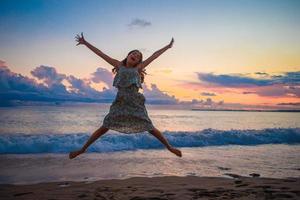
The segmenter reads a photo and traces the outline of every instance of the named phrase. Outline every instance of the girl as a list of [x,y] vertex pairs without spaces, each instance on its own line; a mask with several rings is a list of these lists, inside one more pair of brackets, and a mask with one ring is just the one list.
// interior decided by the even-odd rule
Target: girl
[[181,151],[171,146],[158,129],[154,127],[145,107],[145,98],[143,94],[138,91],[144,81],[145,67],[151,63],[155,59],[168,49],[172,47],[174,41],[173,37],[169,44],[157,51],[146,60],[142,62],[142,53],[138,50],[130,51],[127,56],[123,61],[119,61],[110,57],[86,41],[82,32],[80,37],[78,34],[75,38],[79,45],[81,44],[87,47],[110,64],[114,67],[112,71],[116,74],[114,78],[113,84],[118,90],[116,97],[111,106],[109,112],[104,118],[102,126],[94,132],[82,148],[76,151],[70,152],[69,157],[71,159],[85,152],[90,145],[101,136],[106,133],[109,129],[124,133],[135,133],[145,131],[147,131],[154,136],[171,152],[180,157],[182,156]]

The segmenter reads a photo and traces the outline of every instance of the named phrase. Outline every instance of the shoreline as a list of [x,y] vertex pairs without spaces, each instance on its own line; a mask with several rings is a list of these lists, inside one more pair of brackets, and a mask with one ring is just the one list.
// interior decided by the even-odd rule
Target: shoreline
[[275,145],[245,146],[228,146],[212,147],[190,148],[181,148],[184,155],[182,158],[178,158],[164,149],[127,151],[103,153],[87,153],[71,161],[66,153],[58,154],[51,153],[43,154],[12,154],[0,155],[0,184],[33,184],[43,182],[84,181],[92,181],[112,179],[123,179],[140,176],[145,177],[179,176],[180,177],[190,176],[227,177],[225,174],[237,174],[247,177],[251,174],[258,174],[262,177],[275,178],[300,177],[299,155],[300,149],[300,145]]
[[[146,107],[154,109],[161,109],[161,107],[166,108],[178,110],[202,111],[222,111],[245,112],[296,112],[296,113],[300,112],[300,108],[298,107],[293,108],[286,106],[282,106],[278,108],[271,107],[261,108],[248,109],[248,108],[243,109],[239,108],[234,109],[230,108],[198,108],[192,105],[178,104],[158,104],[154,102],[146,102]],[[5,109],[9,108],[30,107],[44,107],[42,106],[51,107],[60,107],[87,106],[97,106],[109,108],[113,101],[113,99],[103,99],[105,100],[98,102],[100,101],[25,101],[7,102],[3,104],[0,105],[0,108],[4,108]]]
[[135,177],[124,179],[120,179],[100,180],[91,182],[87,181],[74,182],[74,181],[47,182],[27,185],[0,184],[0,196],[5,199],[95,199],[114,199],[131,200],[154,199],[158,200],[171,199],[177,200],[188,199],[274,199],[300,199],[300,177],[294,178],[286,178],[280,179],[276,178],[256,177],[247,177],[234,174],[228,174],[229,177],[210,177],[188,176],[182,177],[176,176],[150,177]]

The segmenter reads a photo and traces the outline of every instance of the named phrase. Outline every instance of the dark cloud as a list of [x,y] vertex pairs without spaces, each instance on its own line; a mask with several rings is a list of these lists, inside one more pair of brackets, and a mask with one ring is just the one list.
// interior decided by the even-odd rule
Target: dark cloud
[[211,73],[197,73],[199,79],[203,85],[219,87],[220,88],[245,88],[246,91],[242,92],[244,94],[256,94],[260,96],[283,97],[300,97],[300,71],[294,72],[287,72],[282,74],[276,75],[272,75],[262,72],[257,72],[254,74],[262,75],[258,78],[250,77],[249,74],[223,74],[219,75]]
[[46,83],[48,87],[52,87],[52,85],[54,85],[61,84],[61,83],[66,77],[66,75],[57,73],[56,69],[53,67],[51,67],[42,65],[38,67],[36,67],[33,71],[32,69],[31,74],[35,77],[40,80],[42,80]]
[[273,86],[257,88],[255,92],[257,94],[261,96],[266,96],[275,97],[286,96],[290,94],[293,94],[291,93],[290,93],[288,88],[284,87],[284,85],[275,85]]
[[[23,101],[46,101],[50,102],[59,101],[70,101],[93,102],[110,102],[114,99],[116,91],[112,90],[108,90],[98,91],[93,88],[87,83],[83,80],[75,77],[71,75],[69,76],[62,74],[58,73],[54,67],[51,67],[42,65],[36,68],[30,72],[36,79],[32,79],[17,73],[11,72],[9,68],[5,66],[0,66],[0,84],[1,100],[0,104],[6,105],[8,101],[18,100]],[[70,88],[67,89],[63,82],[65,80],[70,84]],[[37,78],[41,83],[36,82]]]
[[178,99],[176,99],[174,95],[172,96],[169,95],[160,90],[155,84],[151,84],[151,89],[149,88],[145,85],[143,87],[144,94],[146,98],[148,103],[153,104],[174,104],[178,103]]
[[255,86],[260,86],[271,85],[272,83],[267,79],[257,79],[240,75],[218,75],[211,73],[198,73],[198,77],[200,81],[207,83],[218,85],[226,87],[236,87]]
[[209,105],[209,106],[213,105],[214,102],[213,102],[211,98],[207,98],[205,102],[203,102],[203,105]]
[[215,101],[210,98],[205,98],[207,99],[203,100],[194,99],[190,101],[180,101],[178,104],[189,106],[196,106],[198,108],[206,108],[213,109],[222,108],[223,104],[224,106],[224,102],[223,100],[219,101]]
[[249,91],[244,91],[243,94],[256,94],[260,96],[279,97],[300,97],[300,87],[298,86],[294,86],[292,87],[281,84],[275,84],[277,85],[266,86],[262,87],[248,88]]
[[77,78],[72,75],[71,75],[67,77],[68,82],[71,84],[70,90],[77,94],[79,94],[83,96],[89,97],[96,98],[99,96],[100,92],[91,87],[88,83],[84,82],[84,80]]
[[[0,92],[1,96],[0,105],[8,105],[8,101],[36,101],[53,102],[68,101],[91,102],[112,102],[114,99],[117,92],[116,88],[112,87],[113,77],[112,72],[100,67],[94,72],[92,73],[90,78],[81,79],[74,76],[60,73],[53,67],[41,65],[30,72],[35,79],[34,79],[12,72],[5,64],[2,60],[0,67]],[[143,88],[144,94],[147,99],[147,103],[154,104],[175,104],[179,102],[175,97],[161,91],[155,84],[151,84],[150,89],[143,83]],[[105,83],[108,88],[103,88],[102,92],[97,90],[90,85],[93,83]]]
[[270,74],[263,72],[255,72],[256,75],[264,76],[268,76]]
[[136,18],[132,20],[130,24],[127,25],[130,27],[143,27],[141,28],[153,25],[151,24],[152,23],[143,19]]
[[[38,79],[43,81],[48,87],[52,93],[57,94],[62,93],[66,95],[71,95],[73,99],[73,97],[81,98],[84,100],[89,99],[93,101],[100,101],[104,99],[108,99],[112,100],[115,95],[115,90],[108,90],[98,91],[90,86],[90,82],[93,81],[97,83],[101,82],[108,83],[109,79],[108,71],[102,68],[98,68],[96,72],[92,73],[92,77],[91,80],[86,80],[78,78],[72,75],[66,76],[68,75],[58,73],[54,67],[50,67],[41,65],[41,66],[36,68],[30,73]],[[70,85],[67,91],[65,84],[62,84],[63,80],[67,81]]]
[[287,72],[281,75],[275,75],[271,76],[272,80],[273,80],[273,84],[283,84],[296,85],[300,85],[300,71],[296,71],[298,72]]
[[217,104],[221,106],[222,105],[224,105],[224,100],[222,100],[217,103]]
[[15,73],[11,71],[10,70],[7,66],[0,66],[0,91],[3,92],[14,91],[33,92],[38,92],[46,90],[47,88],[41,84],[35,83],[37,82],[33,79],[27,77],[20,74]]
[[201,95],[204,96],[216,96],[216,94],[214,93],[206,92],[202,92]]
[[255,94],[255,92],[245,91],[244,90],[243,94]]
[[289,106],[300,106],[300,102],[291,102],[287,103],[279,103],[276,105]]
[[42,65],[38,67],[31,71],[31,74],[39,80],[43,81],[47,86],[49,90],[53,93],[58,94],[63,94],[67,93],[66,87],[62,84],[62,82],[66,77],[66,75],[57,73],[56,69],[52,67]]
[[107,87],[111,89],[113,86],[112,87],[113,81],[113,76],[112,72],[107,70],[107,69],[99,67],[100,68],[97,68],[95,72],[90,75],[92,75],[91,80],[96,83],[104,82],[107,86]]
[[197,73],[199,80],[205,83],[214,84],[219,86],[228,87],[243,87],[264,86],[268,86],[278,84],[284,84],[299,85],[300,83],[300,72],[298,71],[296,72],[287,72],[281,75],[269,75],[265,73],[264,74],[264,78],[255,78],[243,75],[244,74],[236,74],[238,75],[232,74],[226,75],[224,74],[218,75],[211,73]]
[[71,84],[70,90],[77,94],[82,96],[82,97],[94,99],[96,101],[100,101],[109,102],[113,100],[116,94],[116,90],[114,89],[104,89],[104,90],[100,92],[90,86],[90,81],[85,81],[82,79],[77,78],[72,75],[71,75],[67,77],[68,82]]
[[5,66],[0,66],[0,94],[1,98],[0,101],[0,105],[10,105],[10,101],[14,100],[27,101],[54,101],[58,99],[64,99],[64,95],[60,94],[53,95],[52,89],[50,89],[44,85],[37,83],[35,79],[32,79],[17,73],[12,72],[9,68]]

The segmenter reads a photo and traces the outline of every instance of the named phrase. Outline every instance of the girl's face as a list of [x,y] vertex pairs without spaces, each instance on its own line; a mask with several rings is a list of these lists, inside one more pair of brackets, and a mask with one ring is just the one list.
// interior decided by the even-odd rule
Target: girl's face
[[127,58],[127,64],[130,66],[134,66],[138,64],[141,60],[142,58],[142,54],[138,51],[134,51],[128,55]]

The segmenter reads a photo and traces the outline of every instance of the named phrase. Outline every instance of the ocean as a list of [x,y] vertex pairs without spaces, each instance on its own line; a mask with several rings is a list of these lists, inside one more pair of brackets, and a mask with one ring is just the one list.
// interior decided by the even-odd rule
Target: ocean
[[72,160],[68,160],[68,152],[80,148],[88,138],[102,123],[103,118],[108,112],[109,104],[89,104],[67,104],[52,106],[28,106],[0,107],[0,183],[24,184],[51,181],[62,181],[66,180],[83,181],[92,181],[102,179],[125,178],[137,176],[144,176],[148,177],[173,175],[182,176],[194,175],[201,176],[224,176],[228,173],[234,173],[247,176],[251,173],[259,173],[262,177],[300,177],[300,112],[273,112],[217,111],[205,111],[181,109],[175,106],[153,105],[146,105],[150,117],[153,123],[166,137],[172,145],[180,148],[183,154],[182,158],[177,157],[166,150],[160,142],[147,132],[132,134],[126,134],[110,131],[104,135],[88,148],[88,152]]

